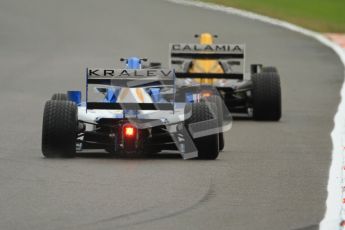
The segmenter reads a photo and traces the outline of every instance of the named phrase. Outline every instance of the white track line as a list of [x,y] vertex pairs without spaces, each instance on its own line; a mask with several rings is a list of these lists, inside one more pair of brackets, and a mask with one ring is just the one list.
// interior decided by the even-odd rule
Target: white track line
[[[320,224],[320,230],[345,229],[344,227],[340,227],[340,223],[345,219],[345,205],[343,201],[345,197],[343,193],[345,186],[345,108],[345,84],[343,83],[341,91],[341,101],[338,107],[338,111],[335,115],[334,120],[335,125],[331,135],[333,147],[332,154],[332,160],[329,175],[328,185],[327,187],[328,195],[326,203],[327,208],[323,219]],[[167,1],[179,4],[194,6],[217,11],[229,14],[236,15],[260,21],[285,28],[313,38],[336,52],[344,65],[345,67],[345,50],[338,45],[334,43],[321,34],[298,26],[287,22],[265,16],[250,12],[233,8],[210,3],[205,3],[192,0],[167,0]],[[345,68],[344,70],[344,77],[345,75]]]

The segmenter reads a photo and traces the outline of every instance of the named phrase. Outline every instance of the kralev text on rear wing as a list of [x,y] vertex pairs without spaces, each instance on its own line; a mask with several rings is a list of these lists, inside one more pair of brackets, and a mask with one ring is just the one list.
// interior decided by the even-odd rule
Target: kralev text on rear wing
[[127,88],[147,88],[145,89],[154,88],[158,89],[167,88],[171,88],[169,92],[173,95],[169,98],[174,98],[175,88],[174,90],[175,72],[171,69],[111,69],[87,68],[86,73],[86,108],[89,109],[112,110],[174,110],[174,100],[163,102],[146,103],[136,102],[117,102],[104,101],[102,95],[97,97],[93,92],[93,97],[90,102],[89,85],[97,85],[101,87],[96,87],[98,95],[104,93],[108,90],[113,90]]

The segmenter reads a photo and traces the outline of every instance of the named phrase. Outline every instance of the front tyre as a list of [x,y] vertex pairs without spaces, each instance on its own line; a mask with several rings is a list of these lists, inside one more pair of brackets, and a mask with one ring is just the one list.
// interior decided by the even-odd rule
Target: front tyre
[[52,100],[48,100],[45,105],[43,118],[42,137],[42,152],[45,157],[50,158],[67,158],[75,156],[76,147],[77,131],[78,122],[77,111],[77,105],[73,102],[68,101]]

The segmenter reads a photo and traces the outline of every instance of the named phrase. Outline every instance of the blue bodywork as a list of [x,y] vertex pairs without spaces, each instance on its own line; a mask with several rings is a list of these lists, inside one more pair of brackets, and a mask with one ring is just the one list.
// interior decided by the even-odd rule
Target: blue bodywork
[[68,100],[75,102],[78,106],[81,105],[81,91],[67,91],[67,94]]
[[131,57],[127,59],[126,67],[129,69],[141,69],[141,59],[140,59],[136,57]]

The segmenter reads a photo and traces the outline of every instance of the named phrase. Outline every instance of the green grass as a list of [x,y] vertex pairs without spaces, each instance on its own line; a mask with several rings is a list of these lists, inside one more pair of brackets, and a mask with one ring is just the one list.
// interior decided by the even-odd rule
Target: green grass
[[316,31],[323,32],[345,32],[345,0],[200,0],[206,2],[210,2],[247,10],[291,22]]

